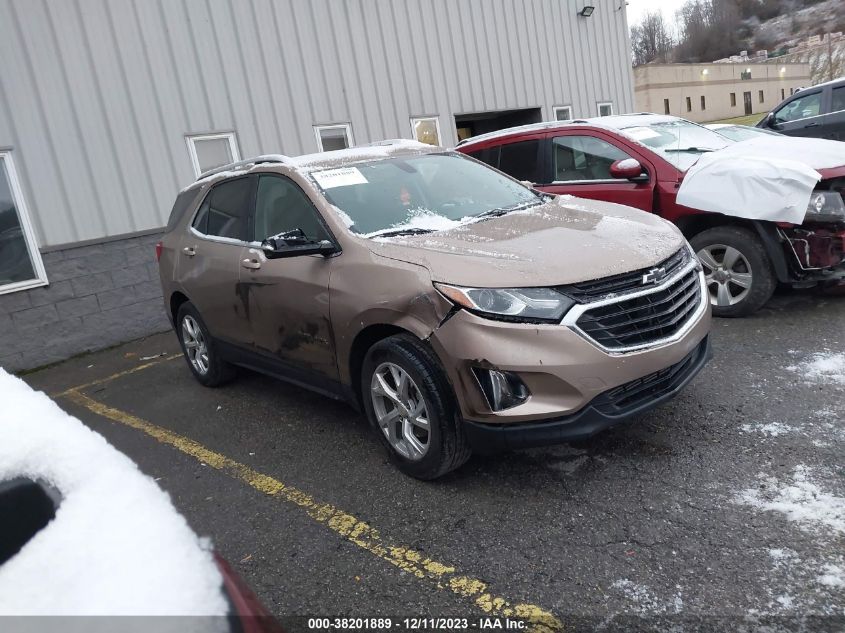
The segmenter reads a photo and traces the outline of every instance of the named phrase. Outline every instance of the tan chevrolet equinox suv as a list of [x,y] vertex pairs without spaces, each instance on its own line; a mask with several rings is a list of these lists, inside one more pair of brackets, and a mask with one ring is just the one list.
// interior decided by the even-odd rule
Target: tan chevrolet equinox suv
[[473,450],[487,453],[581,439],[647,410],[675,396],[709,360],[710,308],[702,271],[687,242],[673,225],[653,215],[617,204],[542,194],[463,154],[406,141],[297,157],[263,156],[207,173],[178,196],[158,252],[165,303],[191,371],[201,383],[212,388],[233,377],[235,365],[264,372],[361,407],[397,466],[411,476],[430,480],[460,466]]

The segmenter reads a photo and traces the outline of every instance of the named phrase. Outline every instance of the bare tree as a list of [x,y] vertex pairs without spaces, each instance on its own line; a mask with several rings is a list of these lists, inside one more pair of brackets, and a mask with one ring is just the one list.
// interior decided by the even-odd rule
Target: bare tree
[[742,20],[736,0],[687,0],[677,14],[679,33],[677,49],[677,61],[686,62],[705,62],[735,54],[744,45],[740,36]]
[[673,46],[673,42],[661,11],[649,12],[644,15],[639,24],[632,26],[631,35],[633,62],[635,66],[652,62],[668,62]]

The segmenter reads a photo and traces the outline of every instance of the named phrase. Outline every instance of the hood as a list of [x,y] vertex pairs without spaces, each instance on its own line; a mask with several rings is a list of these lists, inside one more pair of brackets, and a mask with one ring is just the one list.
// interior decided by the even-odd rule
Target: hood
[[596,279],[652,266],[672,255],[685,243],[684,238],[673,225],[652,214],[621,205],[566,196],[561,196],[541,205],[495,217],[468,222],[454,228],[421,235],[368,239],[371,251],[377,255],[424,266],[429,270],[433,280],[466,286],[491,287],[524,287],[567,284]]

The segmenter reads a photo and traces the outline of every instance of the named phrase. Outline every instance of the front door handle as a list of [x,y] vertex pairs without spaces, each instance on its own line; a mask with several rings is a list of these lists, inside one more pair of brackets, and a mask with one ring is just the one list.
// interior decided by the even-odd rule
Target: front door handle
[[196,248],[191,246],[192,247],[183,247],[182,251],[184,255],[190,257],[194,257],[196,254]]
[[261,264],[258,260],[252,259],[245,259],[241,261],[244,268],[255,270],[261,268]]
[[809,128],[816,127],[820,125],[819,123],[811,123],[806,125],[805,124],[805,128]]

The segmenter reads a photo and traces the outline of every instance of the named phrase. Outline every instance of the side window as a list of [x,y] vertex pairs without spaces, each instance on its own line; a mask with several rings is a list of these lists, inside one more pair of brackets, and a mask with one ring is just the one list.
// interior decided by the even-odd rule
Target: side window
[[604,180],[611,180],[610,167],[615,161],[630,158],[626,153],[607,142],[597,138],[586,136],[562,136],[553,138],[553,173],[555,181]]
[[538,184],[542,179],[540,165],[540,150],[542,143],[539,138],[530,140],[507,144],[500,146],[499,169],[516,179],[530,181]]
[[776,122],[787,122],[819,115],[821,110],[821,102],[822,92],[818,92],[798,97],[776,112],[775,116]]
[[254,241],[262,241],[269,237],[297,229],[301,229],[307,238],[317,241],[329,239],[328,233],[321,221],[317,211],[305,193],[294,183],[287,178],[276,176],[260,176],[257,194],[253,236]]
[[193,223],[193,228],[206,235],[243,240],[244,236],[245,221],[248,211],[252,193],[253,179],[248,177],[226,181],[217,185],[213,188],[201,206]]
[[845,111],[845,86],[842,86],[833,88],[832,93],[832,101],[831,112]]
[[468,155],[493,167],[498,168],[499,162],[500,146],[492,146],[468,153]]

